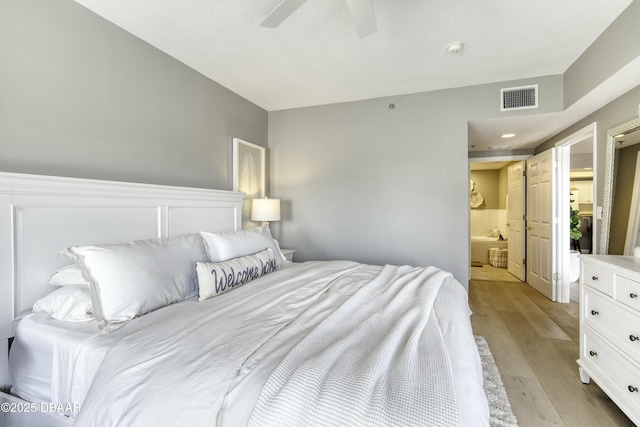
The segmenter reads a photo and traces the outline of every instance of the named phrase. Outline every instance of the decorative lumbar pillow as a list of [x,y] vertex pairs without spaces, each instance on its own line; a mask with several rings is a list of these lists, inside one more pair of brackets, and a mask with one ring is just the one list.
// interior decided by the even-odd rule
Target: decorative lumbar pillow
[[240,257],[225,261],[213,263],[207,262],[198,262],[196,268],[199,286],[199,296],[198,300],[202,301],[222,294],[245,284],[250,281],[262,276],[270,273],[276,269],[276,261],[272,250],[269,248],[256,254]]
[[81,269],[77,266],[73,264],[62,267],[55,272],[49,279],[48,283],[54,286],[63,286],[76,285],[89,286],[89,282],[86,281],[82,275]]
[[109,332],[117,329],[133,318],[164,306],[195,296],[198,288],[195,267],[196,262],[207,258],[202,240],[198,234],[170,238],[142,240],[118,244],[72,247],[62,252],[66,255],[73,257],[80,268],[85,279],[90,283],[93,311],[101,329]]
[[273,238],[268,226],[263,226],[246,230],[230,232],[214,233],[200,231],[201,236],[203,237],[209,259],[214,262],[224,261],[235,258],[257,253],[268,248],[272,250],[278,267],[285,263],[286,259],[280,250],[278,244]]
[[50,313],[53,318],[58,320],[72,322],[83,322],[93,320],[94,316],[92,312],[92,303],[89,287],[82,285],[69,285],[60,288],[52,292],[35,302],[33,308],[33,312],[43,312]]

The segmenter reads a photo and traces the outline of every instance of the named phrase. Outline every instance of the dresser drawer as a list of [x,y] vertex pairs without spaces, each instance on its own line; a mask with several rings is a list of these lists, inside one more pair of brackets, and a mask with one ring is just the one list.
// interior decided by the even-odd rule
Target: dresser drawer
[[585,289],[583,293],[582,315],[584,320],[584,324],[606,337],[636,360],[640,360],[640,316],[633,315],[617,306],[611,301],[595,292]]
[[583,263],[582,280],[583,284],[594,288],[610,296],[613,296],[613,280],[614,276],[613,272],[609,271],[587,263]]
[[591,367],[598,371],[601,376],[607,377],[606,384],[599,384],[603,389],[607,389],[607,394],[619,396],[626,402],[627,411],[631,408],[636,408],[633,412],[638,412],[637,408],[640,408],[640,369],[632,364],[618,353],[617,351],[587,329],[582,334],[583,342],[581,359],[587,367]]
[[622,276],[616,275],[616,282],[614,294],[614,298],[629,307],[640,312],[640,283]]

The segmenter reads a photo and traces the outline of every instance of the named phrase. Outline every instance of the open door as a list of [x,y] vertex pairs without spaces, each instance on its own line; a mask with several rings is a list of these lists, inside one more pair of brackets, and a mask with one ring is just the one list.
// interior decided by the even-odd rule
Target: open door
[[508,221],[507,226],[509,231],[507,243],[508,245],[508,271],[517,278],[522,281],[526,281],[526,268],[525,261],[526,255],[525,222],[524,218],[525,210],[525,161],[520,161],[508,167],[508,194],[507,213]]
[[554,168],[555,156],[555,149],[550,149],[531,158],[527,162],[527,231],[526,235],[527,249],[527,278],[529,285],[550,299],[556,302],[556,291],[553,276],[555,269],[555,255],[554,246],[555,230],[553,221],[555,209],[555,172]]

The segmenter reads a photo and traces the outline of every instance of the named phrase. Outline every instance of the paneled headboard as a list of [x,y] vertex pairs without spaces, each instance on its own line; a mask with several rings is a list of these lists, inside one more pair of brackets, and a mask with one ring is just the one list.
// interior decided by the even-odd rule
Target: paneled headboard
[[58,253],[64,248],[74,245],[113,243],[131,240],[179,235],[204,230],[216,232],[241,229],[241,207],[243,193],[215,190],[32,175],[0,173],[0,341],[13,336],[14,322],[29,311],[36,300],[54,289],[47,281],[51,274],[60,267],[71,263]]

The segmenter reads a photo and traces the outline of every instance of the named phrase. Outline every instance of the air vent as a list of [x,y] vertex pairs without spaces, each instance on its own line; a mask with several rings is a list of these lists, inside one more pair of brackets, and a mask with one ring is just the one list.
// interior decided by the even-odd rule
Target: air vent
[[501,107],[501,111],[508,111],[524,109],[538,108],[538,84],[534,85],[508,88],[500,89]]

